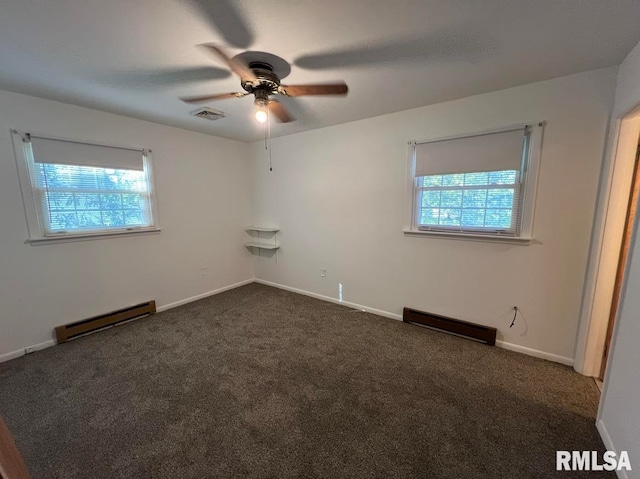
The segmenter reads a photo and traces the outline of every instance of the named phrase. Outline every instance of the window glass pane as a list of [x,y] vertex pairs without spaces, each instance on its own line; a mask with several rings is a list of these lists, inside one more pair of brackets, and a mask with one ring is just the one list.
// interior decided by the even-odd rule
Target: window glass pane
[[458,207],[458,208],[462,206],[462,190],[441,190],[441,206],[444,207]]
[[422,207],[439,207],[441,199],[441,193],[440,189],[435,191],[422,191],[422,201],[421,203]]
[[440,210],[440,218],[439,225],[446,225],[459,226],[461,219],[461,209],[453,209],[448,208]]
[[462,186],[464,183],[464,174],[451,174],[447,175],[443,175],[442,178],[442,185],[445,186]]
[[419,185],[425,187],[434,187],[441,186],[442,184],[442,176],[440,175],[430,175],[432,176],[427,176],[421,177],[422,181]]
[[78,219],[78,225],[83,229],[92,229],[99,228],[104,226],[102,220],[102,215],[100,211],[82,211],[77,213]]
[[101,194],[100,197],[101,205],[102,209],[122,209],[121,194]]
[[468,208],[484,208],[486,205],[487,189],[471,189],[469,190],[465,190],[463,194],[463,207]]
[[489,189],[487,193],[487,207],[492,208],[511,208],[513,204],[514,190],[506,188],[500,189]]
[[488,184],[498,184],[500,185],[505,184],[512,184],[516,183],[517,171],[513,170],[507,170],[503,171],[489,172],[488,177]]
[[486,209],[485,227],[501,228],[508,229],[511,225],[511,219],[512,213],[510,209]]
[[66,231],[76,229],[78,226],[78,221],[76,213],[72,212],[52,211],[50,214],[51,229],[59,231]]
[[65,165],[43,164],[42,169],[46,179],[46,184],[44,185],[50,189],[55,189],[59,188],[64,189],[98,189],[98,183],[94,172],[95,168],[84,167]]
[[84,193],[74,193],[75,202],[75,206],[77,210],[96,210],[100,209],[100,198],[98,194]]
[[464,182],[465,186],[483,185],[487,185],[489,174],[486,172],[478,172],[476,173],[466,173],[464,176]]
[[104,170],[96,171],[97,175],[98,187],[103,190],[116,190],[123,189],[118,183],[118,177],[114,174],[110,174],[110,170]]
[[461,225],[471,227],[483,227],[485,218],[485,209],[476,208],[478,209],[462,209],[462,216]]
[[422,209],[419,223],[423,225],[439,225],[439,209],[435,208],[429,208],[427,209]]
[[124,215],[122,210],[106,210],[102,212],[103,215],[103,219],[105,226],[113,226],[111,227],[125,226],[124,219]]
[[144,216],[142,211],[138,210],[124,210],[124,220],[126,225],[129,226],[141,225],[146,224],[147,220]]
[[141,195],[137,194],[123,194],[122,197],[123,208],[133,208],[137,209],[140,207],[141,203]]
[[52,192],[47,195],[47,199],[49,203],[49,208],[56,211],[63,210],[75,210],[74,198],[73,193],[68,193]]

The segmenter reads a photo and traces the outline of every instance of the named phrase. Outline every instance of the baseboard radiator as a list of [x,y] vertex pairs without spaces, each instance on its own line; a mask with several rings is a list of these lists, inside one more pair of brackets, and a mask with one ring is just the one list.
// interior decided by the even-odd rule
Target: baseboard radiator
[[100,330],[113,325],[152,314],[156,312],[156,305],[155,301],[149,301],[105,314],[60,326],[55,327],[57,342],[62,343],[83,335]]
[[495,345],[497,330],[496,328],[481,325],[413,309],[405,307],[403,311],[403,321],[409,323],[419,324],[427,327],[470,339],[484,343],[488,345]]

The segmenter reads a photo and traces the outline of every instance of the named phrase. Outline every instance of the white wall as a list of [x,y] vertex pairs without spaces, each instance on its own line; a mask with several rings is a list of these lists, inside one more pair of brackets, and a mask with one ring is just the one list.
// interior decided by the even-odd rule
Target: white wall
[[[11,353],[25,347],[51,340],[54,326],[152,299],[161,306],[252,278],[253,268],[251,256],[242,245],[244,229],[249,220],[250,198],[248,148],[246,144],[0,90],[0,358],[12,357]],[[27,229],[9,128],[67,138],[91,140],[108,144],[141,146],[152,149],[161,233],[78,242],[32,246],[25,244]],[[208,267],[208,276],[201,276],[200,267]]]
[[640,42],[627,56],[619,68],[615,97],[615,101],[613,113],[613,118],[621,118],[636,108],[640,101]]
[[[640,478],[640,416],[637,411],[640,400],[640,382],[638,372],[640,361],[640,279],[640,239],[638,235],[638,220],[636,219],[635,230],[631,245],[614,333],[612,349],[609,359],[598,419],[598,427],[605,443],[611,449],[628,450],[633,469],[626,477]],[[626,114],[635,107],[640,106],[640,45],[639,43],[620,66],[614,111],[621,116]]]
[[[569,363],[573,355],[591,228],[608,118],[612,107],[616,68],[589,72],[275,139],[272,143],[274,171],[270,173],[262,143],[253,143],[253,222],[279,226],[281,249],[277,258],[256,257],[256,276],[260,279],[335,298],[340,281],[344,286],[344,300],[399,315],[405,305],[499,328],[498,340],[534,350],[549,358]],[[407,141],[476,131],[546,119],[534,228],[535,244],[528,246],[403,236]],[[514,304],[523,312],[514,328],[509,329]],[[327,278],[320,278],[319,268],[327,268]]]

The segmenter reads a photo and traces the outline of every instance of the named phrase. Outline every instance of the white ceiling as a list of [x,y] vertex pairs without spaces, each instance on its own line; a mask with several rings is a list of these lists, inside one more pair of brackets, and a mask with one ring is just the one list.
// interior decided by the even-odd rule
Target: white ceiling
[[196,107],[182,103],[177,97],[241,91],[240,85],[220,61],[195,46],[208,42],[226,46],[231,56],[247,50],[271,52],[291,63],[291,73],[282,83],[289,84],[345,80],[351,89],[347,97],[281,98],[282,102],[298,120],[288,124],[273,124],[273,137],[388,113],[620,63],[640,38],[640,0],[153,0],[0,0],[0,87],[248,142],[264,137],[262,127],[253,120],[251,97],[225,100],[209,104],[230,116],[211,123],[188,115]]

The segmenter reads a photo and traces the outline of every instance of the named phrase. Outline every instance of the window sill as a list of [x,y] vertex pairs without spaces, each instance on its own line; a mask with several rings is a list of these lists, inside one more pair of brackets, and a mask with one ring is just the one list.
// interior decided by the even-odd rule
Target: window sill
[[135,235],[139,235],[156,234],[160,232],[161,228],[149,228],[145,229],[127,230],[120,231],[93,233],[72,234],[67,235],[32,238],[25,241],[26,244],[30,244],[33,246],[45,244],[51,244],[71,242],[82,241],[86,241],[116,237]]
[[405,236],[420,236],[444,239],[450,239],[474,241],[487,242],[492,242],[514,244],[528,246],[533,242],[533,237],[514,237],[498,235],[486,235],[467,233],[448,232],[440,231],[425,231],[409,229],[404,229],[403,232]]

